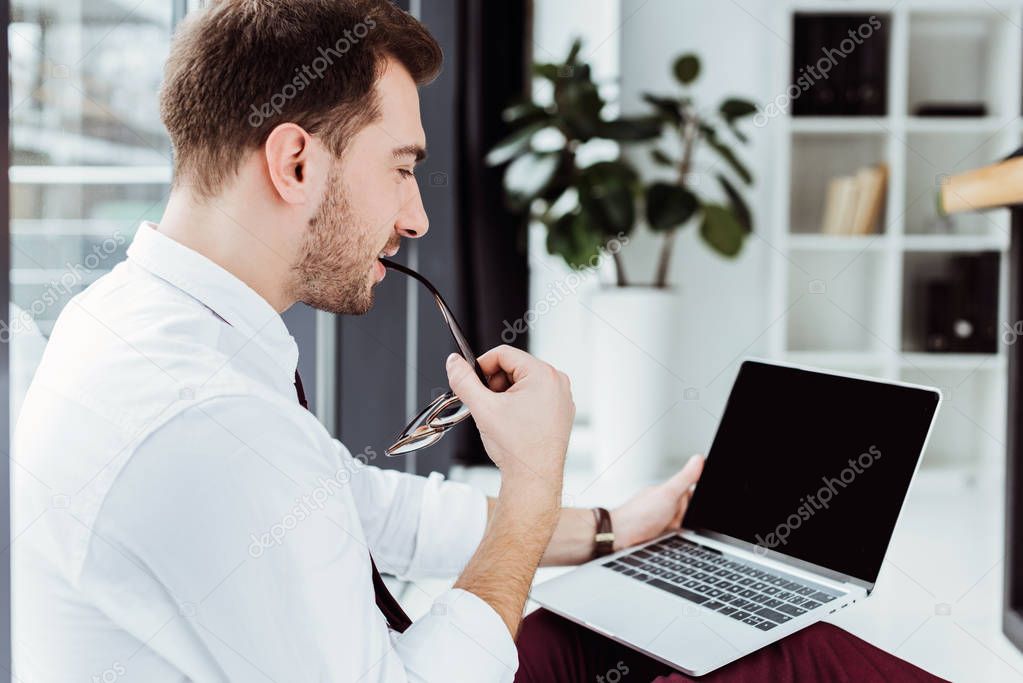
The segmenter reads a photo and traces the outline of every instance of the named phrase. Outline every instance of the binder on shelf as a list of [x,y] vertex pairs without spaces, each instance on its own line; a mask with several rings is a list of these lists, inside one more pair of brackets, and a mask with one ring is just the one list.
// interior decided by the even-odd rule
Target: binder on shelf
[[[884,116],[887,111],[887,85],[889,42],[889,14],[800,13],[794,15],[794,38],[791,82],[801,88],[801,96],[792,100],[792,116]],[[858,40],[853,40],[850,35],[857,35]]]
[[944,277],[928,281],[925,286],[925,348],[932,352],[996,353],[998,349],[998,330],[997,326],[998,300],[999,252],[983,252],[978,254],[952,256]]

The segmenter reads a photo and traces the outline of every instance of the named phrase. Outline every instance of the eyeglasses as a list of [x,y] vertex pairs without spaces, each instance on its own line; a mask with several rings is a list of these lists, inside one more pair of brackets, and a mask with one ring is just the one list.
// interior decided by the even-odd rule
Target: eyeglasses
[[[441,439],[448,430],[469,416],[470,411],[453,392],[448,391],[433,400],[409,422],[392,445],[384,451],[386,455],[392,457],[409,453],[432,445]],[[386,259],[379,259],[386,268],[402,273],[420,282],[432,295],[463,358],[473,366],[478,377],[486,385],[488,381],[467,341],[452,312],[435,287],[424,277],[410,268]]]

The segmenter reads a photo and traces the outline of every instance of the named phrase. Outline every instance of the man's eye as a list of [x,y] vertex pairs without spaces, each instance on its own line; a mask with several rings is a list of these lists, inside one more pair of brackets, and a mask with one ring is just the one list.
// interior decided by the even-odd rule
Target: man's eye
[[414,177],[414,173],[408,169],[400,168],[399,167],[398,171],[402,176],[404,178],[410,178]]

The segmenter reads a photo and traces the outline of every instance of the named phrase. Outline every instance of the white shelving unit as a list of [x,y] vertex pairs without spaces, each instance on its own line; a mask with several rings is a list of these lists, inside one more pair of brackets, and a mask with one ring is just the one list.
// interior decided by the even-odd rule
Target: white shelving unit
[[[772,25],[784,27],[774,61],[776,93],[784,93],[791,81],[794,16],[804,13],[874,14],[888,18],[887,114],[869,117],[778,117],[769,121],[775,160],[772,217],[767,238],[771,246],[771,327],[768,334],[769,353],[777,358],[810,365],[939,386],[946,396],[924,465],[975,465],[1004,457],[1006,353],[1001,339],[996,354],[926,353],[910,324],[923,304],[914,294],[916,281],[937,262],[955,255],[991,251],[1000,253],[999,329],[1006,322],[1008,218],[1006,211],[957,217],[949,224],[936,217],[936,192],[943,176],[990,163],[1020,147],[1023,130],[1021,76],[1023,61],[1023,1],[907,0],[895,3],[787,0],[777,8],[783,15]],[[886,206],[878,235],[844,237],[821,234],[819,229],[828,179],[880,161],[890,168]],[[911,115],[920,101],[983,100],[989,113],[981,118],[930,118]]]

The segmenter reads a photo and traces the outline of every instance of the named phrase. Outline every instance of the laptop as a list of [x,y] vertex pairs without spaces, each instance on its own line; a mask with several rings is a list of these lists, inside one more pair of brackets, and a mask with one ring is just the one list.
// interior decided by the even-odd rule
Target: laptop
[[871,595],[910,484],[923,454],[941,399],[938,389],[772,362],[746,359],[737,375],[684,520],[684,530],[591,562],[534,587],[530,597],[544,607],[693,676],[703,675],[814,623]]

